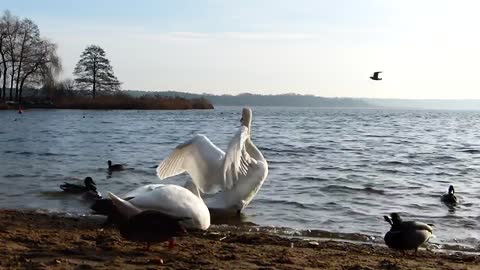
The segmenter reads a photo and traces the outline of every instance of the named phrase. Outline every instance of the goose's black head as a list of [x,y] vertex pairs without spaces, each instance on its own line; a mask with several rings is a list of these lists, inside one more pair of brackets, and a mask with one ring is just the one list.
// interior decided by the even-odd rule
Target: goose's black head
[[453,185],[450,185],[448,190],[448,194],[453,195],[454,195],[455,191]]
[[109,167],[113,166],[112,165],[112,161],[110,160],[107,161]]
[[391,213],[390,216],[392,221],[392,225],[394,225],[402,223],[402,220],[399,214],[397,213]]
[[86,177],[84,180],[85,187],[89,190],[97,191],[96,190],[96,185],[92,178],[90,177]]

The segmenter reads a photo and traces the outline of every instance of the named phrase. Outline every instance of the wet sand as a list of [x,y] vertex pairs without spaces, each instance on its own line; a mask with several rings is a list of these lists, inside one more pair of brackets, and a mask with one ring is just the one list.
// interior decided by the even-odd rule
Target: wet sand
[[177,239],[177,246],[169,251],[166,243],[153,244],[150,251],[146,251],[144,243],[135,243],[123,240],[114,228],[100,229],[101,219],[86,217],[65,217],[38,213],[7,210],[0,210],[0,269],[328,269],[351,270],[383,269],[387,270],[414,269],[480,269],[480,256],[456,253],[433,252],[422,250],[416,255],[406,255],[390,250],[383,246],[332,241],[307,241],[300,239],[293,239],[262,233],[230,232],[210,230],[203,233],[191,233],[185,237]]

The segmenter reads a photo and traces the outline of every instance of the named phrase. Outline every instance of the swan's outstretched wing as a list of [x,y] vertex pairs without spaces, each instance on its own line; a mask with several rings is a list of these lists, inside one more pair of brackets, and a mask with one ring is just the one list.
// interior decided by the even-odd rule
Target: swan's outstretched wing
[[176,147],[173,151],[167,158],[163,160],[157,168],[157,174],[160,179],[164,179],[173,176],[186,172],[191,176],[192,180],[199,189],[205,193],[210,193],[219,191],[223,186],[223,182],[219,182],[221,177],[215,177],[214,173],[221,168],[224,155],[224,152],[217,147],[204,135],[196,135],[194,138]]
[[223,166],[223,170],[225,183],[225,188],[230,189],[238,179],[238,174],[246,175],[248,171],[251,160],[250,155],[246,152],[245,147],[245,143],[249,136],[249,129],[242,125],[230,142],[228,148],[226,152]]

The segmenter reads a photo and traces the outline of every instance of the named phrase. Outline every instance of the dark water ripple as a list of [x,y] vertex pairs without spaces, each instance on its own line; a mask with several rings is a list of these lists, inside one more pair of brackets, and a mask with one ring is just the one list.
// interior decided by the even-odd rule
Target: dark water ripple
[[[269,178],[245,212],[249,222],[312,236],[380,241],[388,228],[382,217],[391,212],[399,212],[406,219],[414,219],[435,224],[435,243],[449,247],[460,246],[479,247],[480,203],[480,132],[480,112],[442,111],[351,110],[254,107],[253,140],[269,161]],[[198,133],[205,135],[224,150],[237,127],[241,108],[224,107],[209,111],[118,111],[44,110],[28,111],[21,116],[9,111],[0,111],[0,173],[0,207],[21,208],[41,208],[56,212],[87,213],[89,202],[61,193],[58,186],[65,181],[79,181],[87,176],[93,176],[101,192],[124,193],[140,185],[159,182],[155,173],[155,166],[178,144]],[[439,201],[440,195],[453,183],[463,203],[451,209]],[[109,175],[105,169],[107,159],[128,165],[129,170]],[[166,182],[183,184],[187,177],[180,176]]]

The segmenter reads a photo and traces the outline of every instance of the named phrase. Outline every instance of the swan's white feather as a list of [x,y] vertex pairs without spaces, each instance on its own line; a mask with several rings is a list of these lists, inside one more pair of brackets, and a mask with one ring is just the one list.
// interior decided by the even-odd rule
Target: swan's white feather
[[245,150],[245,143],[249,136],[249,129],[245,126],[241,126],[235,135],[231,140],[227,149],[224,161],[223,168],[223,172],[225,184],[226,188],[230,189],[235,183],[238,180],[239,174],[247,175],[249,167],[250,162],[250,157]]
[[250,108],[244,108],[242,112],[242,124],[231,140],[225,153],[217,147],[206,137],[202,135],[197,135],[192,139],[176,147],[172,153],[160,163],[157,169],[157,175],[163,179],[186,172],[191,176],[191,180],[187,181],[186,188],[204,200],[206,205],[211,209],[226,211],[240,211],[246,207],[261,187],[268,174],[268,164],[263,155],[250,139],[251,130],[250,129],[252,116]]
[[205,135],[196,135],[194,138],[176,147],[173,151],[167,158],[163,160],[157,168],[157,174],[160,179],[164,179],[173,176],[178,175],[184,172],[188,173],[196,185],[202,192],[209,193],[217,192],[222,189],[224,184],[215,173],[216,169],[221,165],[224,156],[224,152],[213,144]]
[[130,216],[132,207],[128,207],[129,204],[136,208],[142,210],[154,210],[177,217],[189,217],[189,219],[182,221],[187,228],[207,230],[210,225],[210,214],[208,209],[202,199],[196,196],[188,190],[182,187],[175,185],[166,185],[159,184],[155,185],[147,185],[125,194],[124,198],[132,198],[127,201],[123,200],[124,204],[121,208],[116,207],[123,215]]
[[129,218],[141,212],[141,211],[142,210],[135,206],[131,203],[120,198],[114,194],[110,192],[108,194],[114,205],[121,214],[127,218]]

